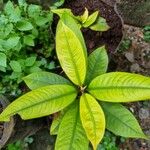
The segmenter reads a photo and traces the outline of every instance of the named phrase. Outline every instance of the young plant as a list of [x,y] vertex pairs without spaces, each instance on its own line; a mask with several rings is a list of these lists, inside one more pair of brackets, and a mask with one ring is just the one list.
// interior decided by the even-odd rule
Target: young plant
[[105,32],[103,31],[107,31],[110,28],[107,23],[106,20],[107,19],[102,18],[104,17],[99,16],[99,11],[96,11],[90,15],[89,14],[88,10],[87,9],[86,7],[85,9],[85,13],[84,11],[83,15],[79,16],[75,16],[70,9],[62,8],[64,9],[52,9],[52,12],[57,14],[61,18],[64,13],[66,13],[71,16],[71,17],[75,19],[76,22],[80,28],[82,27],[86,28],[90,28],[91,30]]
[[94,150],[96,150],[98,145],[104,136],[105,128],[117,135],[125,137],[139,138],[148,139],[142,131],[136,119],[124,106],[118,103],[133,102],[140,100],[148,100],[150,97],[150,78],[135,74],[119,72],[106,73],[108,62],[108,57],[104,46],[97,49],[88,57],[84,39],[77,23],[71,16],[66,13],[63,13],[57,26],[56,37],[56,52],[62,68],[65,73],[70,80],[64,78],[56,74],[45,72],[34,73],[24,78],[24,80],[28,86],[32,91],[22,96],[13,102],[4,110],[0,116],[0,121],[9,121],[11,116],[18,114],[25,120],[46,116],[58,112],[58,116],[54,120],[51,127],[51,134],[57,134],[57,137],[55,147],[56,150],[73,150],[71,149],[80,150],[88,150],[90,140]]
[[[41,6],[33,4],[29,4],[24,0],[19,0],[15,3],[12,1],[8,1],[4,6],[4,7],[0,12],[0,82],[1,80],[0,87],[0,94],[8,94],[15,97],[21,94],[21,91],[18,84],[22,81],[22,77],[34,72],[41,71],[41,69],[47,69],[51,68],[50,63],[53,63],[49,57],[53,57],[51,52],[54,48],[54,37],[51,28],[51,24],[53,20],[53,13],[48,10],[43,10]],[[56,8],[62,4],[65,0],[57,0],[51,5]]]

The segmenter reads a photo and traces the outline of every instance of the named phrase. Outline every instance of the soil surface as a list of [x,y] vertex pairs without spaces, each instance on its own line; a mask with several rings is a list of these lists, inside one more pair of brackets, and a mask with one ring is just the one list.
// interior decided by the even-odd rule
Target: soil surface
[[[150,43],[145,42],[142,28],[134,27],[135,26],[124,25],[124,39],[127,39],[131,41],[131,43],[128,49],[124,51],[120,52],[119,53],[119,48],[117,53],[113,54],[111,54],[111,60],[110,65],[111,71],[123,71],[141,74],[148,76],[150,76]],[[143,130],[146,134],[150,136],[150,101],[144,101],[146,102],[141,102],[131,103],[127,104],[127,106],[134,114],[138,120]],[[150,150],[150,141],[143,140],[139,139],[127,139],[125,143],[121,145],[120,146],[120,150]]]
[[123,18],[125,22],[125,23],[130,24],[135,26],[139,26],[142,27],[146,25],[149,25],[150,23],[150,0],[115,0],[118,2],[117,7]]
[[107,31],[102,33],[100,32],[93,31],[89,29],[82,29],[83,34],[85,39],[88,51],[90,52],[95,49],[99,47],[99,46],[106,45],[106,46],[110,52],[114,52],[115,50],[118,46],[122,38],[122,22],[119,16],[112,6],[108,5],[104,2],[97,0],[76,0],[72,1],[70,0],[66,0],[66,1],[63,7],[70,8],[75,15],[80,15],[84,13],[85,7],[89,10],[90,14],[95,11],[99,10],[101,16],[105,18],[106,19],[109,26],[110,26],[110,30]]

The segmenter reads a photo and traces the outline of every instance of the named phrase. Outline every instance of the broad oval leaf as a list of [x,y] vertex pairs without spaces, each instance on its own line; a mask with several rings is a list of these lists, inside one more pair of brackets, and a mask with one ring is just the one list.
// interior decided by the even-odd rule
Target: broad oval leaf
[[117,135],[125,137],[138,138],[142,138],[147,139],[147,138],[142,131],[142,130],[136,119],[132,113],[122,105],[120,104],[109,103],[101,102],[101,105],[104,111],[104,112],[106,119],[106,128],[110,131]]
[[35,72],[37,73],[33,73],[23,78],[23,79],[29,88],[33,90],[39,88],[43,86],[58,84],[60,85],[61,84],[66,84],[71,85],[71,83],[66,79],[56,74],[47,72]]
[[114,73],[109,73],[96,77],[90,84],[88,88],[88,91],[96,98],[102,101],[113,102],[132,102],[141,100],[145,100],[150,99],[150,78],[140,75],[128,73],[118,72],[112,72]]
[[9,121],[11,116],[18,114],[20,115],[22,119],[29,119],[41,117],[46,116],[59,111],[64,108],[70,104],[75,100],[77,93],[75,88],[69,85],[49,85],[51,86],[46,86],[32,91],[22,96],[13,102],[4,110],[0,116],[0,121]]
[[18,30],[23,31],[27,31],[33,29],[33,26],[29,21],[25,20],[21,20],[23,21],[19,21],[16,26]]
[[[57,28],[56,39],[56,49],[57,55],[59,59],[61,65],[63,69],[66,74],[74,84],[81,85],[84,83],[85,78],[86,74],[87,60],[85,50],[81,40],[77,37],[81,37],[80,36],[76,36],[77,33],[74,32],[74,27],[73,29],[71,25],[65,24],[66,22],[66,20],[61,19],[58,24]],[[75,21],[71,17],[66,14],[64,14],[62,18],[66,18],[65,17],[69,18],[69,23],[72,19],[72,22],[78,31],[79,34],[81,34],[81,32],[78,27],[78,26]]]
[[57,138],[56,141],[55,150],[88,150],[88,145],[89,143],[85,132],[83,128],[80,120],[79,109],[79,105],[78,101],[76,101],[69,107],[62,120],[60,124],[60,125]]
[[104,135],[105,129],[105,117],[102,109],[96,100],[91,95],[87,94],[83,94],[81,97],[80,102],[80,114],[81,120],[83,127],[84,128],[88,138],[91,142],[93,146],[94,150],[96,150],[97,147],[99,143],[102,139]]
[[88,84],[92,81],[91,80],[100,75],[106,73],[108,65],[108,56],[106,51],[105,46],[101,46],[103,47],[98,48],[91,53],[88,58],[88,69],[87,73],[86,84]]

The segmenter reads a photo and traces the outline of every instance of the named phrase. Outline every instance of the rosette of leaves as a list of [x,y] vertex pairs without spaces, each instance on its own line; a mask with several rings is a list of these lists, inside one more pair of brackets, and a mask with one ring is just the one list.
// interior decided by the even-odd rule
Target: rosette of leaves
[[122,72],[118,72],[106,73],[108,62],[108,57],[104,46],[97,49],[88,56],[83,36],[75,20],[66,13],[63,14],[57,26],[56,39],[56,52],[62,68],[68,78],[68,80],[56,74],[45,72],[34,73],[24,78],[24,80],[28,86],[32,91],[22,96],[13,102],[4,110],[0,116],[0,121],[9,121],[11,116],[18,114],[25,120],[46,116],[59,112],[59,115],[53,121],[51,128],[51,134],[57,134],[57,137],[55,147],[56,150],[69,150],[73,149],[78,150],[88,150],[90,140],[94,150],[96,150],[98,145],[102,139],[106,128],[115,134],[125,137],[140,138],[147,139],[146,135],[143,132],[134,116],[120,103],[133,102],[140,100],[146,100],[150,98],[150,78],[140,75]]

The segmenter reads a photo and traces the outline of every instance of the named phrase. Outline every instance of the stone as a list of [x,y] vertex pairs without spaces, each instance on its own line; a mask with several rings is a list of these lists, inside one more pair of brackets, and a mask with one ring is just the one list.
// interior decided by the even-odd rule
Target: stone
[[150,113],[148,109],[141,108],[139,111],[139,115],[140,119],[146,119],[150,117]]
[[140,72],[141,69],[138,63],[135,63],[131,65],[130,70],[132,72]]
[[131,52],[126,52],[125,55],[126,59],[127,58],[129,62],[134,62],[134,54]]

